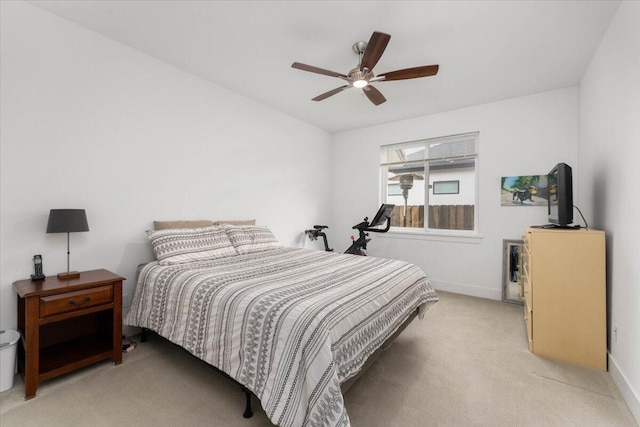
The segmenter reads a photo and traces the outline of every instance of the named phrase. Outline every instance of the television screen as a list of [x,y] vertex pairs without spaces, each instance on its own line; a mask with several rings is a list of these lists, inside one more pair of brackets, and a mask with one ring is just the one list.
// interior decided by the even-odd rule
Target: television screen
[[572,178],[572,171],[571,167],[564,163],[559,163],[547,174],[548,221],[551,223],[561,227],[565,227],[573,222]]

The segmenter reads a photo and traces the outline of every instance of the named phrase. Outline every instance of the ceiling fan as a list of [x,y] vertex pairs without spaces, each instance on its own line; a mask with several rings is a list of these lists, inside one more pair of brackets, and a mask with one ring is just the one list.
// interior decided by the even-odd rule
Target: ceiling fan
[[421,66],[373,75],[373,69],[383,54],[391,37],[388,33],[374,32],[368,42],[360,41],[354,44],[352,48],[359,55],[359,62],[357,67],[349,71],[348,75],[296,62],[292,63],[293,68],[339,78],[345,80],[347,84],[317,96],[311,100],[320,101],[352,87],[361,88],[370,101],[377,106],[383,103],[387,100],[378,89],[370,84],[374,82],[401,80],[432,76],[437,74],[440,65]]

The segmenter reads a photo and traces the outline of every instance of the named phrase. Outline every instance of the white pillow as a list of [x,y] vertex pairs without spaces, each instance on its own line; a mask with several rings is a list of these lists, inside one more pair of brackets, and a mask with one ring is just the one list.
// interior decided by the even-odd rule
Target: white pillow
[[238,254],[245,254],[258,252],[279,247],[281,246],[269,228],[265,226],[247,225],[231,225],[223,224],[222,226],[227,233],[229,239],[235,248]]
[[238,254],[224,229],[220,226],[210,226],[198,228],[166,229],[146,232],[160,265],[167,265],[221,258]]

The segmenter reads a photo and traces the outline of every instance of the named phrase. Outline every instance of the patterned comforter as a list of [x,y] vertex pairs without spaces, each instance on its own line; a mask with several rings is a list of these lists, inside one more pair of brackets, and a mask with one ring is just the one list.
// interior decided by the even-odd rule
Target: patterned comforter
[[145,266],[140,273],[133,301],[125,323],[150,329],[229,375],[254,393],[272,422],[281,426],[350,426],[340,389],[341,383],[358,373],[367,358],[390,337],[413,311],[438,300],[422,269],[405,262],[292,248],[280,248],[261,252],[212,260],[165,266],[153,262]]

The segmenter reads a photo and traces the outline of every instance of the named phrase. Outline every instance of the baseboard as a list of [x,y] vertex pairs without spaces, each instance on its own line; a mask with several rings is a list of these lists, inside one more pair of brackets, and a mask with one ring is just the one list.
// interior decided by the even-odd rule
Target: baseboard
[[639,396],[630,384],[625,376],[618,366],[615,360],[609,352],[608,356],[609,360],[608,369],[609,373],[633,416],[638,424],[640,424],[640,400]]
[[491,289],[489,288],[484,288],[466,284],[429,279],[434,289],[449,292],[472,296],[500,301],[502,298],[502,290]]

